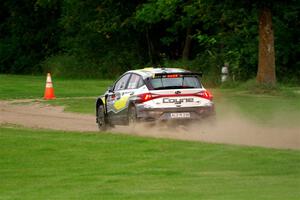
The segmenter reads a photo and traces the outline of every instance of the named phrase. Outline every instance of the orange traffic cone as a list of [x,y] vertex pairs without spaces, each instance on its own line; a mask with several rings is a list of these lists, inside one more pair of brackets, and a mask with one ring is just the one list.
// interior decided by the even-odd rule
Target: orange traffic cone
[[46,100],[54,99],[55,98],[53,86],[50,73],[47,73],[46,85],[45,89],[44,98]]

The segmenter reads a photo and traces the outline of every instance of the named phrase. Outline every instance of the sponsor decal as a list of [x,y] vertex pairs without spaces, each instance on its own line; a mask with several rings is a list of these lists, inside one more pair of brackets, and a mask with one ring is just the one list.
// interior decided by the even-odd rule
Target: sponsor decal
[[180,104],[185,103],[194,102],[194,98],[183,98],[179,99],[173,98],[163,98],[163,103],[169,103]]
[[115,102],[113,105],[114,108],[118,111],[125,108],[127,105],[128,100],[129,96],[126,95],[124,96],[118,100],[116,101]]

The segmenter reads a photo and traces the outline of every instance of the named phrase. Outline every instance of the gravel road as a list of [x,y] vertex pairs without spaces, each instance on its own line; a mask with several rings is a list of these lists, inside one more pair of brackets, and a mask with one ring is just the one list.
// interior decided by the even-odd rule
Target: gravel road
[[[150,128],[143,125],[139,125],[133,129],[132,127],[124,127],[120,126],[112,130],[112,132],[154,137],[161,138],[168,138],[184,140],[201,141],[214,143],[235,144],[240,145],[257,146],[284,149],[300,149],[300,125],[297,127],[268,127],[259,125],[241,118],[241,117],[236,114],[232,114],[224,119],[218,119],[217,123],[213,126],[201,125],[193,125],[187,130],[181,127],[175,129],[169,130],[169,128],[157,126]],[[17,100],[15,101],[0,101],[0,124],[14,124],[32,128],[38,128],[58,130],[69,131],[78,131],[83,132],[98,131],[94,115],[71,113],[64,112],[63,107],[52,106],[43,104],[29,100]]]

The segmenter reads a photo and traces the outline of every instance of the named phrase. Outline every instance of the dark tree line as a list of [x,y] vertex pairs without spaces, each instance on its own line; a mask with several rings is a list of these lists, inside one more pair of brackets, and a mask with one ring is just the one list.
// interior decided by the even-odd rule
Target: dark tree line
[[276,1],[262,1],[246,0],[242,1],[224,0],[130,0],[126,1],[116,0],[2,0],[0,4],[0,73],[12,73],[25,74],[40,73],[49,70],[57,75],[75,77],[113,77],[129,69],[147,66],[168,66],[183,67],[202,72],[213,79],[219,75],[221,66],[228,62],[231,73],[236,81],[257,77],[258,82],[271,84],[275,84],[276,80],[300,82],[299,51],[299,14],[300,2],[296,0]]

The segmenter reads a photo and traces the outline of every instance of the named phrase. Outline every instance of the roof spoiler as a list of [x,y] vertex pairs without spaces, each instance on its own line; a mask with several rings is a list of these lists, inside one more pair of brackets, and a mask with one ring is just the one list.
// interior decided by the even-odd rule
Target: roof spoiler
[[163,73],[155,73],[153,77],[163,77],[167,75],[174,74],[182,75],[191,76],[197,76],[202,77],[202,72],[165,72]]

